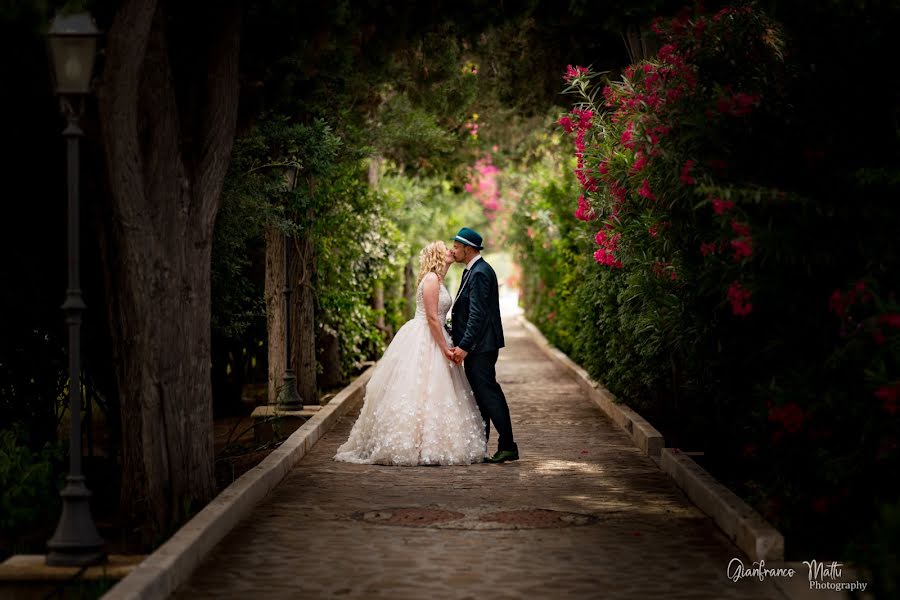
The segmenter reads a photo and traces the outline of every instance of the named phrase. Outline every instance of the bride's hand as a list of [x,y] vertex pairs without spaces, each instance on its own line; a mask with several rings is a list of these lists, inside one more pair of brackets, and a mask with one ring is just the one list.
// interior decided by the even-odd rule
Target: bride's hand
[[443,353],[447,359],[453,361],[454,359],[454,354],[452,350],[448,348],[443,348]]

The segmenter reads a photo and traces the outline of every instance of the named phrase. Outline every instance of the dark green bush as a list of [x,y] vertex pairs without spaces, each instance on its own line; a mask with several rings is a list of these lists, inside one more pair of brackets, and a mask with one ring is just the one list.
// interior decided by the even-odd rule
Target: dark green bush
[[4,532],[4,537],[13,540],[16,535],[37,525],[42,521],[56,517],[60,508],[59,491],[63,483],[62,464],[65,455],[61,443],[47,443],[39,452],[32,451],[27,444],[27,435],[22,427],[0,430],[0,531]]

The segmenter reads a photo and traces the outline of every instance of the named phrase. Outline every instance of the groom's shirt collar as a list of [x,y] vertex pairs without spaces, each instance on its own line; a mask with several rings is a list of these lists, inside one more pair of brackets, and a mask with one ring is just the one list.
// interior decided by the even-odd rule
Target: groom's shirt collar
[[476,262],[483,257],[480,254],[475,256],[467,263],[466,268],[467,270],[471,269]]

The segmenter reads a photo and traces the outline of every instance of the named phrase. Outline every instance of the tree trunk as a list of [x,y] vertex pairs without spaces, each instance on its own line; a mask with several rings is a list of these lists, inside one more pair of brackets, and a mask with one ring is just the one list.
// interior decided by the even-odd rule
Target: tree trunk
[[386,325],[385,314],[385,298],[383,282],[377,281],[372,292],[371,303],[372,308],[376,311],[376,321],[375,325],[378,330],[382,332],[382,336],[385,341],[390,341],[392,333],[391,329]]
[[313,241],[305,235],[294,240],[291,273],[294,289],[291,324],[292,360],[297,381],[298,391],[305,405],[314,405],[319,404],[317,381],[315,305],[315,249]]
[[654,57],[658,51],[658,44],[655,40],[655,37],[650,30],[642,26],[632,26],[626,28],[622,35],[631,64]]
[[120,394],[123,446],[121,505],[132,516],[149,517],[155,536],[183,520],[192,510],[208,501],[215,493],[210,362],[210,274],[213,227],[233,141],[237,110],[240,12],[234,4],[222,8],[208,25],[211,34],[202,70],[186,83],[203,87],[188,97],[202,99],[188,115],[181,112],[168,46],[166,4],[150,0],[124,0],[108,33],[103,81],[98,97],[111,199],[107,262],[112,292],[108,313],[116,360],[116,377]]
[[284,237],[282,231],[270,227],[266,232],[265,291],[265,298],[267,318],[268,360],[268,404],[276,404],[283,380],[285,361],[284,297],[282,291],[284,283],[283,241]]
[[414,259],[410,258],[407,262],[404,268],[404,280],[403,293],[405,300],[405,308],[404,313],[407,320],[412,319],[415,313],[416,306],[415,293],[416,295],[415,280],[415,275],[413,263]]
[[329,389],[339,386],[343,381],[340,344],[337,336],[333,333],[320,328],[317,338],[318,358],[319,362],[322,366],[322,371],[317,378],[319,389]]

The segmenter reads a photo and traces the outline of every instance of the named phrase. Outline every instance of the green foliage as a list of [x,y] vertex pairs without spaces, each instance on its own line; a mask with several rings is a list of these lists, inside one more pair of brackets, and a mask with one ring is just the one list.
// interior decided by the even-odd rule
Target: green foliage
[[454,149],[454,135],[438,123],[436,114],[422,107],[414,105],[407,94],[392,93],[391,97],[386,100],[380,109],[374,134],[379,153],[396,164],[420,167],[432,166],[441,159],[446,159]]
[[63,447],[60,443],[46,444],[38,453],[28,449],[25,431],[21,428],[0,430],[0,530],[14,534],[23,531],[56,514],[60,508],[59,490],[62,484],[62,476],[58,474],[64,456]]
[[374,326],[377,316],[370,303],[375,286],[397,270],[403,258],[404,244],[402,234],[388,216],[382,196],[363,179],[364,164],[360,161],[345,164],[341,172],[318,187],[318,193],[329,201],[329,210],[319,212],[314,228],[318,276],[319,327],[339,336],[344,371],[348,373],[356,369],[360,362],[381,355],[384,339]]

